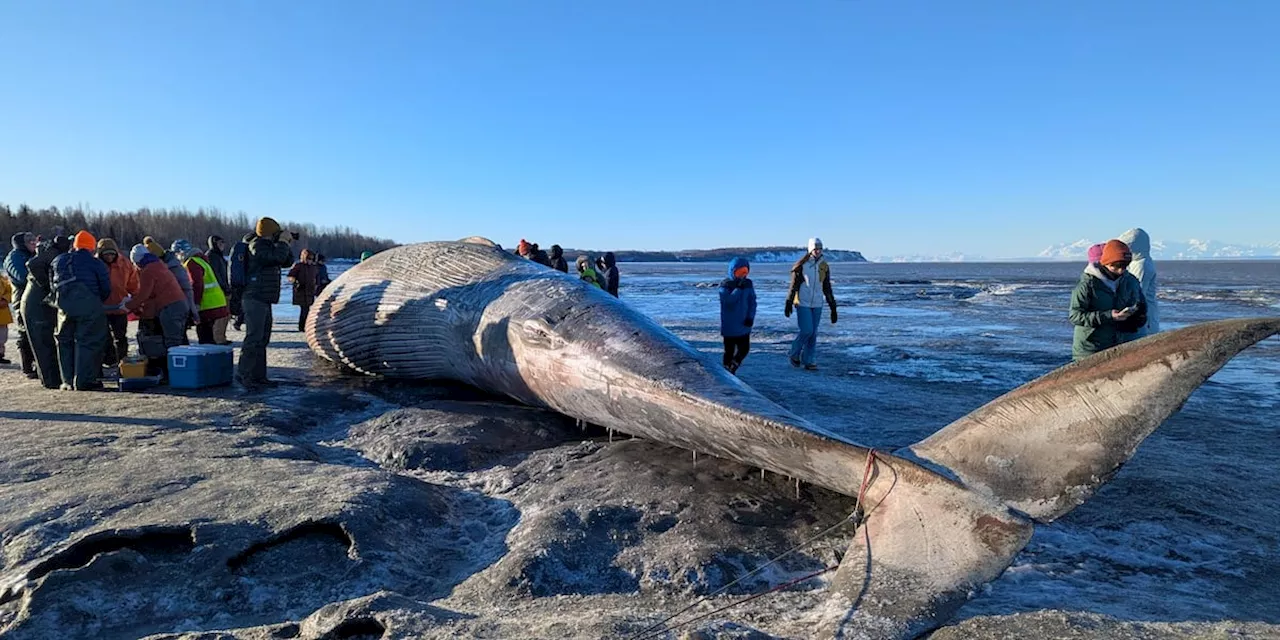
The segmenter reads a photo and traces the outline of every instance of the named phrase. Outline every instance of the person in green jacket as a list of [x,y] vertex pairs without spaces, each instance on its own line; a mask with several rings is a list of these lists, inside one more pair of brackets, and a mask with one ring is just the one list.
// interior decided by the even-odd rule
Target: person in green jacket
[[1131,333],[1146,323],[1146,305],[1139,281],[1126,270],[1133,257],[1130,248],[1123,242],[1113,239],[1106,243],[1100,260],[1086,268],[1072,294],[1069,318],[1074,327],[1072,354],[1077,361],[1124,342],[1124,334]]
[[576,259],[576,267],[579,275],[579,279],[597,287],[603,289],[602,278],[592,266],[589,256],[581,255]]

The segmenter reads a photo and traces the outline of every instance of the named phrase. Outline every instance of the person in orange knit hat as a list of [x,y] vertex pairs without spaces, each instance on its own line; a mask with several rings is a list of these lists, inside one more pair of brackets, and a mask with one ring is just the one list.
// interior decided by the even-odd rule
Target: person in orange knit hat
[[100,389],[101,364],[109,333],[104,304],[111,294],[110,276],[106,265],[92,254],[98,243],[89,231],[81,231],[74,236],[72,251],[58,256],[53,260],[51,272],[51,285],[59,315],[56,335],[59,370],[63,389],[87,390]]
[[1132,333],[1146,323],[1146,305],[1139,281],[1126,270],[1132,260],[1132,251],[1123,241],[1112,239],[1104,245],[1099,262],[1091,264],[1086,268],[1072,294],[1069,317],[1074,326],[1072,353],[1074,360],[1080,360],[1121,343],[1126,333]]

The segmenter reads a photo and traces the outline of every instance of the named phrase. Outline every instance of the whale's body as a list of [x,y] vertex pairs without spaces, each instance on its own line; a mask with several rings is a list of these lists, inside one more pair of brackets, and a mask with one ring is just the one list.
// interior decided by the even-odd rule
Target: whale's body
[[[578,279],[513,256],[482,239],[409,245],[383,252],[349,270],[327,287],[306,321],[308,342],[318,355],[360,372],[387,377],[454,380],[619,431],[761,467],[855,497],[863,488],[863,470],[872,451],[795,415],[767,399],[643,314]],[[1240,349],[1280,330],[1280,320],[1231,321],[1180,339],[1165,334],[1097,355],[1107,366],[1095,376],[1081,362],[1008,394],[918,444],[904,458],[877,452],[865,490],[868,518],[836,577],[834,590],[859,604],[843,623],[880,637],[910,637],[944,622],[974,587],[998,577],[1030,538],[1033,518],[1049,520],[1079,504],[1126,461],[1140,441],[1183,403],[1192,390]]]

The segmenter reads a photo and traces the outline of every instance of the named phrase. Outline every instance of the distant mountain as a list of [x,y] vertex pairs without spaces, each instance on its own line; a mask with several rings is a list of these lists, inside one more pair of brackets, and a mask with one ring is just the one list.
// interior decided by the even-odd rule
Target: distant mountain
[[[1210,240],[1198,240],[1193,239],[1186,241],[1174,241],[1152,240],[1152,257],[1156,259],[1181,260],[1220,259],[1271,259],[1280,258],[1280,241],[1264,244],[1233,244]],[[1050,246],[1039,253],[1036,258],[1048,260],[1086,260],[1088,248],[1098,241],[1082,240]]]
[[[735,257],[743,256],[753,263],[793,263],[806,253],[806,249],[799,247],[747,247],[745,248],[723,248],[700,250],[668,251],[647,251],[615,250],[614,254],[618,262],[727,262]],[[863,262],[867,261],[859,251],[829,249],[824,252],[826,259],[833,262]],[[567,260],[572,264],[578,255],[601,256],[605,251],[565,249],[564,253]]]
[[1083,239],[1070,243],[1065,243],[1051,246],[1039,252],[1036,257],[1041,259],[1054,260],[1083,260],[1087,259],[1088,248],[1097,242]]

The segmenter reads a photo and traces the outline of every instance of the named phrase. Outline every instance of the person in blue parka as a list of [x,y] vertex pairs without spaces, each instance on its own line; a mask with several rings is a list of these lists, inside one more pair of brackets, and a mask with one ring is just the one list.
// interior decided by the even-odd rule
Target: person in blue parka
[[723,366],[732,373],[736,373],[750,350],[750,336],[757,309],[757,300],[752,281],[748,277],[750,269],[749,263],[745,258],[737,257],[731,261],[728,270],[728,275],[719,288],[721,331],[724,341]]

